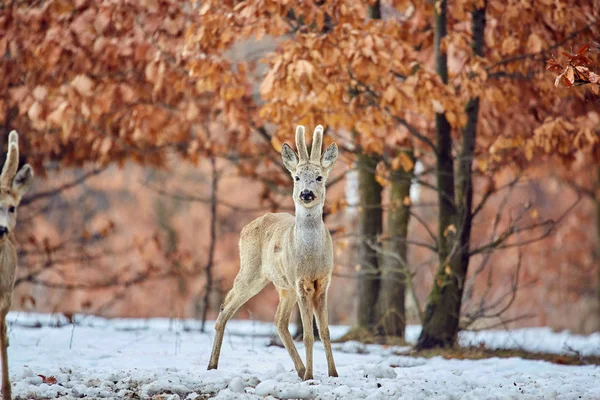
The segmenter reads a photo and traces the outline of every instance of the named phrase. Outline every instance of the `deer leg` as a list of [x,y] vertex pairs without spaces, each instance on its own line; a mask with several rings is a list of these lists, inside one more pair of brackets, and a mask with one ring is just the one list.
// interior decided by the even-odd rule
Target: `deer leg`
[[306,280],[304,281],[300,281],[298,291],[298,300],[304,332],[303,342],[304,341],[306,356],[306,369],[303,379],[306,380],[313,379],[313,345],[314,341],[313,326],[313,310],[314,282]]
[[268,281],[261,277],[253,277],[240,271],[234,283],[234,285],[221,306],[221,310],[215,324],[215,338],[213,343],[213,347],[208,367],[208,370],[217,369],[226,323],[236,312],[240,307],[259,292],[267,285]]
[[324,346],[328,367],[328,375],[331,377],[339,377],[336,369],[332,352],[328,322],[327,297],[327,292],[328,282],[319,283],[316,288],[315,299],[315,309],[317,325],[318,325],[319,334]]
[[275,318],[276,326],[280,337],[292,360],[299,377],[303,379],[305,372],[305,367],[294,344],[293,339],[288,329],[291,312],[296,302],[296,298],[295,293],[285,290],[278,290],[279,297],[280,299]]
[[8,360],[7,350],[8,346],[8,340],[6,323],[5,319],[5,315],[3,315],[0,320],[0,337],[2,372],[2,400],[11,400],[11,387],[9,379]]

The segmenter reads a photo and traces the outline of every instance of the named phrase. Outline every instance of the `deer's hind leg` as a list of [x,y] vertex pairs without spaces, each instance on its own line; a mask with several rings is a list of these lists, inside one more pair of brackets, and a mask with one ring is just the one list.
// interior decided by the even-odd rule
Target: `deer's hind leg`
[[215,324],[215,337],[211,356],[207,370],[217,369],[226,323],[237,311],[237,310],[251,298],[261,291],[269,282],[260,272],[260,258],[244,256],[242,251],[240,271],[236,277],[232,288],[221,306],[221,310]]
[[5,312],[0,312],[0,347],[2,370],[2,400],[11,400],[11,387],[9,379],[8,358],[7,352],[8,344],[8,338],[7,331],[6,322],[5,318],[6,314]]
[[299,377],[304,379],[305,368],[303,363],[296,348],[288,328],[292,309],[296,303],[296,295],[293,291],[282,289],[278,289],[279,301],[275,318],[276,326],[280,337],[292,360]]

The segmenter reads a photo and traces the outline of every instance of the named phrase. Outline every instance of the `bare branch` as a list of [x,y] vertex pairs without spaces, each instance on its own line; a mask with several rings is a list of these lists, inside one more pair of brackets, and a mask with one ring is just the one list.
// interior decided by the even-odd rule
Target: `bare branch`
[[[436,146],[431,139],[424,135],[419,132],[419,130],[403,118],[391,113],[388,107],[382,107],[377,103],[375,101],[371,101],[371,104],[376,107],[382,109],[387,113],[397,122],[406,128],[412,136],[426,144],[433,152],[437,158],[438,154],[438,150]],[[355,77],[350,70],[348,72],[351,78],[357,81],[363,89],[363,93],[368,93],[376,99],[380,99],[380,95],[375,92],[366,84]]]
[[[430,250],[435,253],[437,253],[437,247],[431,245],[431,244],[423,242],[405,238],[406,237],[394,238],[398,241],[404,242],[409,245],[413,245],[418,247],[422,247]],[[346,238],[352,238],[367,241],[367,238],[357,233],[349,233],[341,235],[336,235],[332,238],[335,240],[340,240]]]
[[595,23],[595,20],[582,28],[573,32],[562,40],[538,52],[532,53],[526,53],[503,59],[496,62],[487,67],[486,66],[486,71],[490,71],[499,66],[511,63],[512,62],[524,60],[530,58],[534,59],[546,57],[549,52],[561,46],[565,43],[573,39],[582,33],[590,29]]
[[487,201],[495,194],[506,188],[511,188],[511,192],[516,184],[517,184],[521,177],[517,175],[513,180],[502,186],[493,190],[486,191],[484,195],[479,203],[474,209],[472,215],[473,219],[484,207]]
[[[152,186],[146,182],[139,182],[144,186],[160,195],[168,197],[176,200],[188,202],[198,202],[207,204],[211,204],[212,201],[210,197],[203,197],[185,193],[182,194]],[[220,199],[219,200],[218,204],[226,207],[238,212],[263,212],[269,209],[266,207],[249,207],[239,206]],[[293,211],[293,208],[287,207],[280,207],[279,210]]]
[[429,235],[432,239],[434,243],[434,244],[433,248],[436,253],[439,246],[437,239],[437,238],[427,223],[422,217],[410,210],[409,212],[411,216],[415,218],[425,229]]
[[[478,310],[473,313],[467,314],[466,317],[470,320],[467,324],[467,328],[480,319],[499,318],[513,305],[518,293],[520,272],[522,265],[522,254],[520,248],[518,252],[518,257],[515,274],[513,280],[512,280],[510,289],[504,294],[499,297],[497,301],[486,307],[485,303],[488,291],[486,291],[482,297]],[[504,302],[506,297],[509,297],[508,301],[498,310],[490,314],[486,313],[490,310],[493,310]],[[488,282],[488,288],[491,287],[491,282]]]
[[91,177],[98,175],[107,169],[107,167],[103,167],[94,169],[85,173],[81,176],[71,181],[52,189],[40,192],[34,193],[30,195],[25,197],[21,202],[21,206],[28,205],[45,198],[51,197],[56,195],[64,191],[77,186],[84,182]]
[[172,276],[173,272],[167,272],[153,276],[150,271],[146,270],[132,278],[122,281],[118,279],[118,275],[102,282],[92,283],[94,284],[77,283],[55,282],[48,281],[35,278],[30,279],[27,283],[43,286],[49,288],[53,288],[71,290],[97,290],[118,287],[130,287],[143,282],[154,280],[160,280],[168,278]]
[[583,186],[581,186],[574,182],[570,180],[566,179],[558,178],[560,182],[564,183],[577,193],[578,195],[583,196],[590,199],[594,201],[599,201],[596,199],[596,195],[593,189],[587,188]]
[[[419,317],[421,324],[424,320],[424,317],[420,303],[415,291],[414,284],[412,279],[414,274],[410,270],[407,260],[403,257],[399,253],[387,250],[371,241],[365,240],[366,244],[371,248],[377,252],[385,257],[390,257],[394,259],[399,263],[401,267],[398,271],[403,273],[404,277],[404,281],[417,309]],[[400,237],[401,238],[390,238],[394,240],[404,239]],[[389,277],[385,279],[390,279]]]
[[476,331],[487,330],[491,330],[501,326],[505,328],[507,328],[507,324],[527,319],[534,318],[536,314],[532,314],[528,313],[526,314],[522,314],[512,318],[506,319],[499,317],[500,321],[498,323],[490,325],[486,325],[484,328],[478,329],[468,329],[469,331],[478,332]]
[[[575,202],[566,209],[556,220],[552,219],[548,219],[543,221],[523,226],[516,226],[516,223],[512,223],[498,238],[484,245],[477,247],[468,254],[470,256],[489,251],[500,249],[505,249],[524,246],[541,240],[551,235],[554,231],[556,227],[574,208],[580,201],[582,197],[579,195]],[[542,234],[530,239],[514,243],[506,243],[506,241],[516,234],[528,231],[533,231],[539,228],[545,228]]]

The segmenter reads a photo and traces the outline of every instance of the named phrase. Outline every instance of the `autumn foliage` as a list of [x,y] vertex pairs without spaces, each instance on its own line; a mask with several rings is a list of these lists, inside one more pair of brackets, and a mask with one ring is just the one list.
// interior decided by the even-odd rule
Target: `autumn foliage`
[[[40,2],[15,2],[11,5],[4,5],[0,18],[0,54],[4,55],[0,68],[0,123],[28,133],[25,137],[26,147],[36,150],[24,152],[41,173],[47,161],[58,161],[65,166],[77,166],[96,161],[102,164],[132,160],[146,164],[162,166],[168,153],[174,152],[182,157],[194,160],[202,154],[224,148],[226,141],[217,141],[210,137],[211,124],[236,128],[230,135],[234,140],[248,134],[247,124],[235,123],[246,119],[246,106],[238,110],[231,104],[232,96],[241,101],[249,94],[249,88],[238,82],[224,83],[221,87],[202,85],[190,76],[182,61],[185,29],[195,13],[183,2],[171,1],[92,1],[57,0]],[[204,72],[219,75],[222,82],[226,82],[224,69]],[[229,102],[219,102],[215,95],[225,97]]]

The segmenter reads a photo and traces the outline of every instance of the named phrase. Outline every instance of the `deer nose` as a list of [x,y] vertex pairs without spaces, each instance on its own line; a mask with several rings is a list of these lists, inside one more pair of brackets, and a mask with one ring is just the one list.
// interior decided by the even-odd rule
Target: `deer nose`
[[1,238],[7,235],[8,233],[9,232],[7,227],[1,226],[0,227],[0,238]]
[[313,201],[315,198],[315,196],[313,192],[307,189],[304,189],[300,194],[300,196],[299,196],[302,201],[307,202]]

